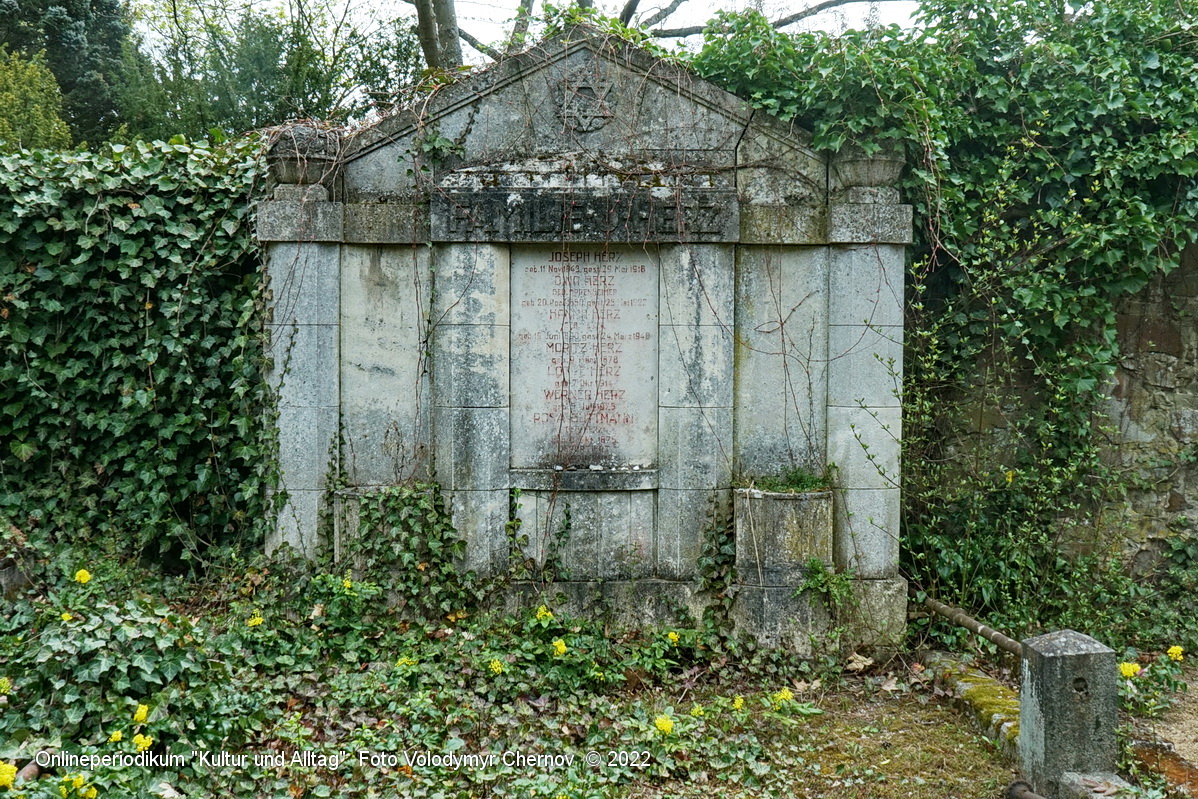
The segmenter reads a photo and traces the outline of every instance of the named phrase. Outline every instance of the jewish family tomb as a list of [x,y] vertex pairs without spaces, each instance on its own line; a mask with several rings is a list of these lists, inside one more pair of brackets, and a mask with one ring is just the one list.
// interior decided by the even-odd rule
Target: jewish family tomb
[[[850,624],[861,644],[896,642],[905,622],[906,590],[898,571],[904,253],[911,236],[911,212],[893,188],[903,164],[863,144],[830,156],[811,150],[808,134],[623,41],[577,28],[460,81],[352,136],[304,124],[285,129],[272,150],[273,197],[258,210],[271,290],[271,335],[283,506],[271,544],[314,553],[330,511],[388,485],[421,479],[439,483],[466,546],[465,565],[484,574],[501,572],[513,561],[558,564],[552,586],[580,613],[602,607],[631,622],[667,617],[679,609],[701,610],[700,561],[706,535],[730,517],[735,523],[737,570],[734,617],[742,633],[805,652],[830,623],[826,601],[798,591],[814,558],[851,576],[858,601]],[[761,491],[754,482],[796,469],[831,475],[829,488],[800,494]],[[350,487],[331,496],[331,474]],[[515,585],[512,602],[539,587]]]

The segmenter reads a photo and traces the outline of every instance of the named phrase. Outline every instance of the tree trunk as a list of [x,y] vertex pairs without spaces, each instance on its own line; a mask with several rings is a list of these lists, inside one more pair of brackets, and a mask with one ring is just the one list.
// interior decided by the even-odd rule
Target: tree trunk
[[463,62],[454,0],[431,0],[436,22],[437,37],[441,63],[438,65],[443,69],[453,69],[461,66]]
[[417,12],[417,34],[428,69],[438,69],[443,68],[437,36],[437,25],[432,0],[414,0]]

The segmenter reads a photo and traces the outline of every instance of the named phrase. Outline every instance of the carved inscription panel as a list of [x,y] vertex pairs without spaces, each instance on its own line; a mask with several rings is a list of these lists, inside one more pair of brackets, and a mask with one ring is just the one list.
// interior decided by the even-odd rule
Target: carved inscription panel
[[556,466],[579,469],[654,468],[657,460],[658,348],[658,263],[656,254],[638,248],[579,245],[514,246],[511,264],[511,451],[513,468],[550,469]]

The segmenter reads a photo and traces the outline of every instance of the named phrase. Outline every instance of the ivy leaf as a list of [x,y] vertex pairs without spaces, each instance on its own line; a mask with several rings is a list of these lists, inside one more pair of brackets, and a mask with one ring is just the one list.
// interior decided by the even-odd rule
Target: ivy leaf
[[10,449],[14,456],[23,462],[29,461],[37,451],[37,447],[33,444],[28,442],[14,441],[10,443]]

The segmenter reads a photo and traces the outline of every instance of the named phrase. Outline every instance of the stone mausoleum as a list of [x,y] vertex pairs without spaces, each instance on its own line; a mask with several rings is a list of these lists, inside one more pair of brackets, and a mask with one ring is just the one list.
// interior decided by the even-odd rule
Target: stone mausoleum
[[[328,479],[338,471],[351,487],[339,502],[403,481],[434,479],[444,490],[471,569],[494,574],[515,557],[538,564],[556,558],[559,591],[581,613],[596,603],[633,622],[700,605],[698,564],[705,530],[734,503],[737,568],[735,618],[743,633],[805,652],[830,623],[825,603],[796,592],[813,557],[852,575],[859,602],[850,624],[859,643],[885,645],[902,635],[906,584],[898,577],[900,400],[904,255],[912,217],[893,187],[903,164],[865,146],[830,157],[809,148],[809,136],[685,71],[621,41],[578,28],[476,73],[351,136],[303,125],[285,130],[272,151],[275,192],[259,211],[259,236],[267,251],[283,506],[274,540],[311,553],[332,500]],[[832,476],[831,490],[781,496],[735,487],[798,467]]]

